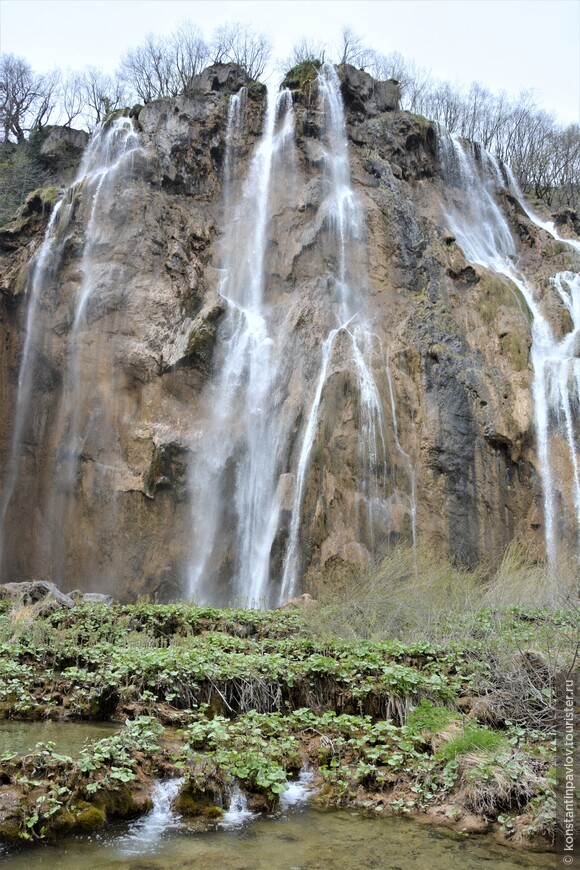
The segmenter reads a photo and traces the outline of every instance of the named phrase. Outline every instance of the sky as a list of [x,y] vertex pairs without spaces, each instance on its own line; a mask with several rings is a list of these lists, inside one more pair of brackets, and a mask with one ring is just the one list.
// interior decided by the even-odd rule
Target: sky
[[532,88],[539,107],[552,111],[561,123],[580,122],[580,0],[0,0],[0,50],[25,58],[38,73],[55,68],[78,70],[90,65],[112,73],[126,49],[137,46],[149,32],[168,34],[186,19],[198,25],[208,39],[216,26],[237,20],[271,36],[276,58],[290,57],[293,44],[304,36],[315,42],[337,43],[342,26],[349,26],[372,48],[386,54],[394,50],[432,71],[434,77],[457,84],[478,81],[493,91],[505,90],[510,96]]

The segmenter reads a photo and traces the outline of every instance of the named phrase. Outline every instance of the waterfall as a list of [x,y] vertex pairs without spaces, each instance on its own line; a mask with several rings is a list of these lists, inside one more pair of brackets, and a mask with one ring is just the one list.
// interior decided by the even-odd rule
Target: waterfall
[[[296,594],[301,575],[300,535],[301,513],[308,473],[330,361],[338,336],[343,334],[347,338],[357,383],[360,413],[359,436],[360,472],[358,486],[365,523],[368,528],[368,543],[371,554],[376,555],[375,528],[380,527],[383,536],[389,517],[389,498],[386,485],[390,464],[386,436],[386,427],[382,396],[370,363],[375,345],[379,345],[377,356],[386,356],[368,322],[365,310],[364,273],[350,265],[353,247],[363,242],[363,215],[351,185],[346,128],[339,78],[333,65],[327,61],[322,67],[318,75],[319,91],[324,117],[324,169],[326,194],[319,209],[323,224],[327,226],[335,243],[334,271],[336,327],[331,330],[323,344],[318,381],[302,438],[298,461],[291,522],[282,580],[281,599]],[[409,457],[401,450],[398,439],[394,397],[389,379],[390,399],[388,409],[392,416],[396,448],[411,466]],[[415,504],[414,477],[411,467],[412,493],[408,500],[414,541],[415,537]],[[359,527],[364,518],[359,516]]]
[[[107,419],[108,394],[111,389],[113,373],[101,373],[98,346],[94,344],[94,328],[91,323],[91,305],[94,299],[97,309],[100,303],[99,292],[113,276],[106,274],[105,283],[94,267],[95,256],[102,242],[101,223],[112,207],[120,174],[129,167],[136,152],[140,150],[140,140],[130,119],[121,117],[98,129],[91,140],[81,167],[78,184],[82,183],[82,194],[90,203],[80,266],[82,279],[73,307],[72,321],[68,341],[68,353],[57,417],[59,448],[54,458],[51,514],[53,521],[49,524],[47,547],[55,576],[62,576],[65,568],[67,527],[75,508],[74,499],[81,459],[87,441],[98,431],[98,451],[102,452],[115,439],[113,422]],[[103,463],[97,471],[106,476],[109,470]],[[91,364],[82,366],[83,358],[90,354]],[[114,511],[114,504],[109,504],[109,512]]]
[[527,205],[511,173],[507,172],[507,184],[495,158],[481,150],[479,160],[477,151],[441,130],[440,152],[444,177],[452,190],[461,191],[462,203],[456,204],[448,193],[445,215],[450,227],[467,259],[509,279],[518,289],[532,316],[532,337],[531,360],[534,374],[532,391],[540,476],[542,480],[546,555],[552,565],[557,560],[560,517],[557,507],[557,495],[567,489],[568,482],[556,467],[553,454],[553,441],[559,436],[564,438],[571,469],[571,492],[575,515],[573,519],[576,535],[580,535],[580,499],[578,445],[580,441],[578,422],[580,406],[580,364],[578,343],[580,339],[580,275],[572,272],[560,273],[552,278],[552,286],[570,313],[572,329],[560,339],[556,338],[537,292],[517,266],[515,242],[497,202],[496,189],[503,189],[516,195],[526,213],[536,225],[575,250],[580,249],[577,242],[560,238],[553,225],[540,220]]
[[25,337],[19,372],[16,399],[15,416],[10,451],[4,476],[4,484],[0,506],[0,579],[2,579],[2,571],[5,542],[5,523],[9,507],[17,484],[23,433],[27,421],[30,404],[34,372],[37,362],[38,345],[40,337],[40,317],[39,310],[41,291],[57,269],[62,252],[63,243],[59,241],[58,227],[63,202],[62,198],[56,203],[47,226],[42,244],[31,268],[31,282],[27,313]]
[[[65,556],[63,542],[74,490],[79,457],[84,439],[98,412],[98,400],[95,393],[89,396],[87,384],[81,381],[79,365],[85,339],[90,335],[86,321],[91,298],[97,286],[91,267],[91,256],[102,240],[99,235],[99,217],[107,214],[112,202],[114,182],[129,156],[139,148],[139,139],[129,118],[118,118],[98,129],[92,137],[75,180],[56,205],[51,216],[42,245],[32,265],[24,346],[20,363],[14,427],[0,510],[0,565],[4,562],[6,520],[18,480],[19,468],[25,447],[26,429],[32,424],[39,441],[41,436],[31,403],[33,382],[42,350],[50,348],[53,331],[54,306],[58,304],[60,289],[56,283],[65,247],[73,228],[78,202],[90,200],[90,211],[85,231],[81,265],[82,280],[70,317],[68,358],[63,380],[63,390],[56,416],[59,448],[54,460],[52,496],[44,507],[46,518],[44,569],[58,580],[62,574]],[[83,430],[83,404],[90,407],[88,419]],[[97,378],[98,360],[92,359],[92,368]]]
[[[219,374],[212,388],[211,415],[196,451],[191,473],[193,545],[189,568],[189,593],[202,601],[215,601],[215,579],[211,572],[219,561],[224,525],[228,525],[235,543],[235,564],[231,578],[231,597],[250,606],[266,605],[271,591],[268,587],[270,553],[278,522],[277,484],[280,471],[277,467],[278,425],[273,399],[278,362],[268,321],[265,262],[270,214],[270,191],[272,175],[278,162],[293,139],[294,122],[290,92],[283,90],[276,95],[269,90],[263,135],[254,153],[240,199],[232,208],[224,232],[222,278],[219,292],[227,304],[227,321],[224,327],[224,353],[219,362]],[[237,109],[231,111],[226,152],[232,154],[231,141]],[[231,198],[227,176],[225,199]]]

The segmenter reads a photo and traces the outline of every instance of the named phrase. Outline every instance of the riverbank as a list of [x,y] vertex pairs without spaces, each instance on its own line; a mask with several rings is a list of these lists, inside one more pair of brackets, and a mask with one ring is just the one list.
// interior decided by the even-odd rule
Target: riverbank
[[4,720],[117,722],[118,731],[89,743],[75,755],[48,741],[23,754],[4,752],[0,785],[0,837],[6,844],[58,839],[67,834],[98,831],[118,820],[138,817],[150,810],[153,785],[158,779],[184,778],[172,805],[177,812],[205,827],[218,823],[238,784],[252,812],[274,812],[289,782],[305,769],[313,772],[311,802],[322,807],[351,807],[375,816],[398,814],[425,819],[472,835],[492,831],[501,842],[524,848],[548,849],[558,836],[555,807],[555,680],[571,656],[575,613],[541,608],[477,612],[461,642],[348,640],[321,636],[319,619],[306,610],[252,611],[203,608],[182,604],[63,604],[50,594],[33,604],[4,597],[0,622],[0,715]]

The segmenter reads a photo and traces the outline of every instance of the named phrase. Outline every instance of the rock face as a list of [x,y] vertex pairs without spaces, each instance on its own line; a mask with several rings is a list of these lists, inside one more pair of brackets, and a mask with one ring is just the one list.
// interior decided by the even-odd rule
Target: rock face
[[[224,277],[224,226],[231,220],[266,118],[266,93],[233,65],[217,65],[196,78],[184,96],[147,104],[134,119],[112,119],[111,138],[124,142],[98,190],[91,170],[69,189],[47,231],[52,203],[30,208],[30,219],[0,232],[3,277],[0,285],[1,385],[0,467],[4,469],[2,581],[47,577],[64,589],[93,590],[127,600],[148,593],[164,599],[197,592],[187,581],[196,525],[216,494],[209,492],[207,505],[192,498],[203,443],[220,400],[216,393],[232,339],[231,303],[220,294]],[[303,590],[317,571],[366,562],[382,550],[416,534],[438,553],[472,563],[498,555],[516,533],[543,546],[542,494],[533,423],[529,323],[510,281],[468,261],[446,224],[436,129],[426,120],[398,111],[398,85],[378,82],[348,66],[340,71],[352,189],[365,226],[348,250],[348,270],[361,278],[359,292],[371,336],[365,363],[379,398],[382,435],[369,435],[348,330],[337,335],[328,362],[299,509],[299,549]],[[280,355],[274,405],[284,435],[276,449],[276,524],[268,557],[273,586],[278,590],[293,519],[302,444],[320,375],[322,348],[335,322],[330,300],[336,291],[337,251],[324,209],[324,125],[316,79],[309,78],[292,93],[296,135],[271,182],[264,260],[264,291],[273,352]],[[522,267],[544,288],[551,273],[572,268],[572,253],[529,221],[514,198],[501,202],[513,233]],[[235,449],[222,477],[214,562],[204,583],[219,604],[231,598],[236,556],[229,537],[237,520],[227,506],[247,437],[228,428]],[[375,477],[382,494],[371,512],[372,493],[361,493],[361,477]],[[43,232],[53,251],[38,291]],[[382,438],[381,461],[360,448]],[[570,328],[563,305],[555,307],[563,332]]]

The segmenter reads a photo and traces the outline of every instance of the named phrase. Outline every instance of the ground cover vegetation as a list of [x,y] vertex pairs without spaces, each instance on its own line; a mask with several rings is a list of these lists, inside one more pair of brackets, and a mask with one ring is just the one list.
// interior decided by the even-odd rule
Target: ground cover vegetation
[[[491,577],[430,563],[425,554],[401,548],[374,568],[330,586],[328,577],[318,577],[317,605],[273,611],[221,610],[184,603],[84,604],[68,608],[49,596],[31,605],[7,595],[0,600],[0,716],[5,719],[117,721],[119,728],[112,736],[90,743],[74,758],[49,743],[40,743],[29,755],[4,754],[0,765],[0,837],[7,842],[31,841],[98,829],[117,818],[130,818],[148,810],[154,778],[183,777],[174,807],[197,824],[213,825],[228,804],[234,785],[242,787],[253,810],[272,811],[290,779],[306,768],[314,774],[313,800],[325,806],[351,806],[375,814],[398,813],[420,815],[468,831],[494,830],[511,843],[551,843],[559,835],[556,817],[556,772],[557,682],[575,667],[578,637],[574,566],[553,571],[527,561],[524,552],[513,547]],[[525,577],[528,605],[519,603]]]

